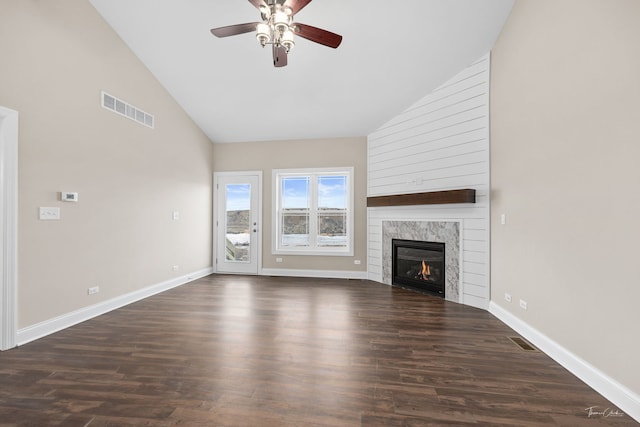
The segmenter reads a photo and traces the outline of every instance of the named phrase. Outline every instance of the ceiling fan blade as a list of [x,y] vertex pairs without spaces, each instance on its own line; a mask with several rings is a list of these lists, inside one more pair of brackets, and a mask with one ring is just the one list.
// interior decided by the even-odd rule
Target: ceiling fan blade
[[283,3],[285,7],[289,7],[292,11],[293,16],[311,2],[311,0],[287,0]]
[[256,8],[260,9],[261,6],[267,6],[266,2],[263,0],[250,0],[248,1],[256,7]]
[[329,47],[336,48],[341,44],[342,36],[319,28],[304,24],[296,23],[294,25],[296,34],[306,39]]
[[274,67],[283,67],[287,65],[288,60],[287,53],[285,48],[281,46],[276,46],[274,43],[273,48],[273,59]]
[[212,34],[216,36],[221,38],[250,32],[255,31],[258,24],[258,22],[252,22],[254,23],[249,23],[232,25],[223,27],[215,28],[210,30]]

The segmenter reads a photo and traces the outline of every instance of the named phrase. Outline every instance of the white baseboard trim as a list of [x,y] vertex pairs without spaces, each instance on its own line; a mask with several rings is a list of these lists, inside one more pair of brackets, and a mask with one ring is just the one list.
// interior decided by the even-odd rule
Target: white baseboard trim
[[[488,311],[521,335],[596,391],[616,405],[623,412],[640,423],[640,396],[636,393],[568,350],[539,331],[501,307],[491,300]],[[588,408],[589,402],[585,402]]]
[[151,296],[182,285],[213,273],[213,267],[210,267],[163,282],[86,307],[56,317],[18,330],[17,335],[17,341],[18,345],[22,345],[106,313],[116,309]]
[[342,271],[320,270],[292,269],[280,269],[264,268],[260,271],[260,275],[273,276],[299,277],[322,278],[360,279],[367,280],[368,276],[367,271]]

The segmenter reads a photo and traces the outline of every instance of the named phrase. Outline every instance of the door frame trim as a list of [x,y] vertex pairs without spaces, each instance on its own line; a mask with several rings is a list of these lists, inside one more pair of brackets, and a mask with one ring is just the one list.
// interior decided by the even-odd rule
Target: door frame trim
[[[219,177],[240,176],[256,176],[258,180],[258,202],[257,211],[259,226],[259,231],[257,251],[257,275],[262,275],[262,254],[263,238],[264,234],[263,229],[263,171],[259,170],[253,171],[236,171],[214,172],[214,186],[213,184],[214,191],[213,224],[212,261],[214,272],[218,273],[217,264],[218,229],[217,206],[219,199],[219,190],[218,185]],[[226,271],[225,274],[232,274]]]
[[0,305],[0,350],[6,350],[17,346],[17,298],[18,282],[17,278],[18,198],[18,144],[19,112],[0,106],[0,226],[3,230],[0,234],[1,243],[0,252],[0,263],[2,263],[2,272],[0,280],[0,294],[2,298]]

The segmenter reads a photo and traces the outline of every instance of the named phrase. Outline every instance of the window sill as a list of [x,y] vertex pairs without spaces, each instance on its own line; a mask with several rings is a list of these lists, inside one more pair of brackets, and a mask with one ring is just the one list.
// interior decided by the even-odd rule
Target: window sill
[[273,250],[272,255],[302,256],[328,256],[335,257],[354,256],[354,252],[350,250],[340,251],[332,251],[310,250]]

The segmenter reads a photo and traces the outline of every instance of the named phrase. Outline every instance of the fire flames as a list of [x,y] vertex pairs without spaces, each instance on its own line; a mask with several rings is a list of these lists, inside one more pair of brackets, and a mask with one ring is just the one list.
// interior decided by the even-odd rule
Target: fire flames
[[430,270],[430,266],[423,260],[422,263],[422,267],[419,276],[422,280],[428,281],[431,274]]

